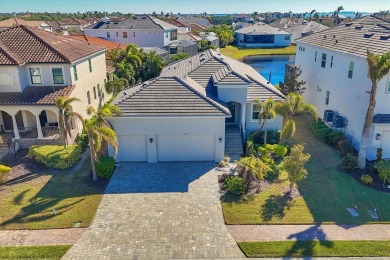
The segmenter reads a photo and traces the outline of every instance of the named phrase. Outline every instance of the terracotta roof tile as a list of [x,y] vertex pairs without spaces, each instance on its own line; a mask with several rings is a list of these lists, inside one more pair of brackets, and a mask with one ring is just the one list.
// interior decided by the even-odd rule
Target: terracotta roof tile
[[76,86],[72,85],[70,86],[61,86],[63,87],[55,86],[29,86],[25,88],[22,92],[0,92],[0,105],[54,105],[55,98],[62,96],[69,97]]
[[[18,64],[27,63],[70,63],[77,60],[106,49],[98,44],[92,44],[77,40],[64,36],[38,29],[22,25],[12,28],[0,32],[0,48],[7,53],[10,57],[18,62]],[[4,65],[1,61],[0,65]]]
[[125,50],[127,45],[119,43],[96,37],[95,37],[88,35],[72,35],[71,38],[75,39],[92,43],[100,45],[105,47],[109,50],[118,49]]

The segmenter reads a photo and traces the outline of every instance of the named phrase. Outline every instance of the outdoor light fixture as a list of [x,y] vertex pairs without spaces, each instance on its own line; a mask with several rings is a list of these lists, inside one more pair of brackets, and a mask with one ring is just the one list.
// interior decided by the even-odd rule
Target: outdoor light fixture
[[377,133],[376,136],[376,140],[380,140],[381,138],[381,134]]
[[153,138],[150,138],[149,141],[151,143],[153,143]]
[[222,140],[223,140],[221,136],[219,139],[220,144],[221,142],[222,144]]

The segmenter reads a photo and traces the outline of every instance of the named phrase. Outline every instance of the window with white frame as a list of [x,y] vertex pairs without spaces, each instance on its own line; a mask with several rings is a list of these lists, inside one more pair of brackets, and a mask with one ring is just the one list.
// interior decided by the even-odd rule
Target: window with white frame
[[33,68],[29,68],[30,76],[32,85],[33,84],[42,84],[41,71],[41,69],[37,67]]
[[290,36],[285,36],[285,40],[290,40]]
[[322,56],[321,67],[325,68],[326,66],[326,64],[327,54],[323,53],[322,52]]
[[62,68],[52,68],[53,83],[56,84],[64,84],[64,81],[63,72]]
[[258,120],[259,118],[259,114],[261,110],[261,106],[257,104],[252,104],[252,116],[251,118],[254,122],[254,120]]
[[73,72],[74,80],[77,81],[78,79],[77,67],[78,66],[74,65],[73,65],[72,69],[73,67]]
[[353,76],[354,64],[355,63],[351,61],[349,65],[348,78],[352,78]]

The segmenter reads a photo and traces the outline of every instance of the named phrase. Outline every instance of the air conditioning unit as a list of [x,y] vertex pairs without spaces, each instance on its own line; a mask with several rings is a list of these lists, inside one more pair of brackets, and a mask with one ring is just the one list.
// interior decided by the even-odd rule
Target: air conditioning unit
[[343,128],[345,125],[345,120],[343,116],[334,116],[332,122],[332,127],[337,128]]
[[333,118],[335,114],[336,113],[332,110],[325,110],[324,113],[323,120],[326,122],[332,122]]

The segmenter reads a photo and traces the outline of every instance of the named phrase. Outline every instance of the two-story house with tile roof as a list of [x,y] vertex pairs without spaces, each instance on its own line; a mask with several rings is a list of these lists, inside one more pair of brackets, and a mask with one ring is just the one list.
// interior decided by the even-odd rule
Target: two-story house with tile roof
[[[255,99],[264,100],[271,97],[277,102],[283,100],[284,96],[255,70],[248,65],[230,58],[212,50],[208,50],[165,67],[157,78],[144,82],[138,86],[120,92],[113,101],[124,113],[120,116],[110,119],[111,123],[117,134],[120,143],[117,161],[146,161],[151,163],[161,161],[220,161],[226,153],[231,156],[233,160],[238,159],[243,152],[243,144],[247,135],[252,131],[260,129],[258,117],[261,108],[256,105]],[[282,126],[282,117],[278,116],[268,122],[268,130],[280,130]]]
[[[20,146],[27,147],[33,143],[52,143],[58,141],[58,108],[54,105],[55,98],[59,96],[76,97],[82,101],[72,104],[72,110],[80,113],[83,117],[87,117],[86,108],[90,105],[96,108],[111,97],[105,91],[106,70],[105,47],[34,28],[22,25],[0,32],[0,132],[6,135],[4,142],[9,138],[19,139]],[[75,119],[71,119],[70,123],[76,133],[81,130],[82,124]]]
[[112,21],[108,18],[102,18],[100,22],[97,23],[84,28],[85,34],[113,41],[124,44],[128,44],[133,43],[140,47],[156,47],[161,48],[168,45],[172,42],[177,40],[177,27],[161,20],[147,15],[134,15],[128,19],[121,21]]
[[[362,132],[369,101],[369,92],[371,88],[371,82],[368,77],[367,50],[380,55],[390,51],[390,21],[377,18],[373,16],[368,16],[351,22],[345,23],[333,28],[307,36],[297,40],[297,51],[295,66],[300,67],[302,71],[301,79],[307,81],[307,87],[303,95],[306,102],[313,103],[318,109],[319,115],[324,115],[324,120],[336,129],[343,130],[351,140],[354,147],[359,150]],[[366,151],[368,161],[376,158],[376,148],[383,148],[384,158],[390,158],[390,76],[388,73],[378,84],[376,99],[375,115],[368,147]],[[334,115],[338,116],[337,122],[333,123]]]

